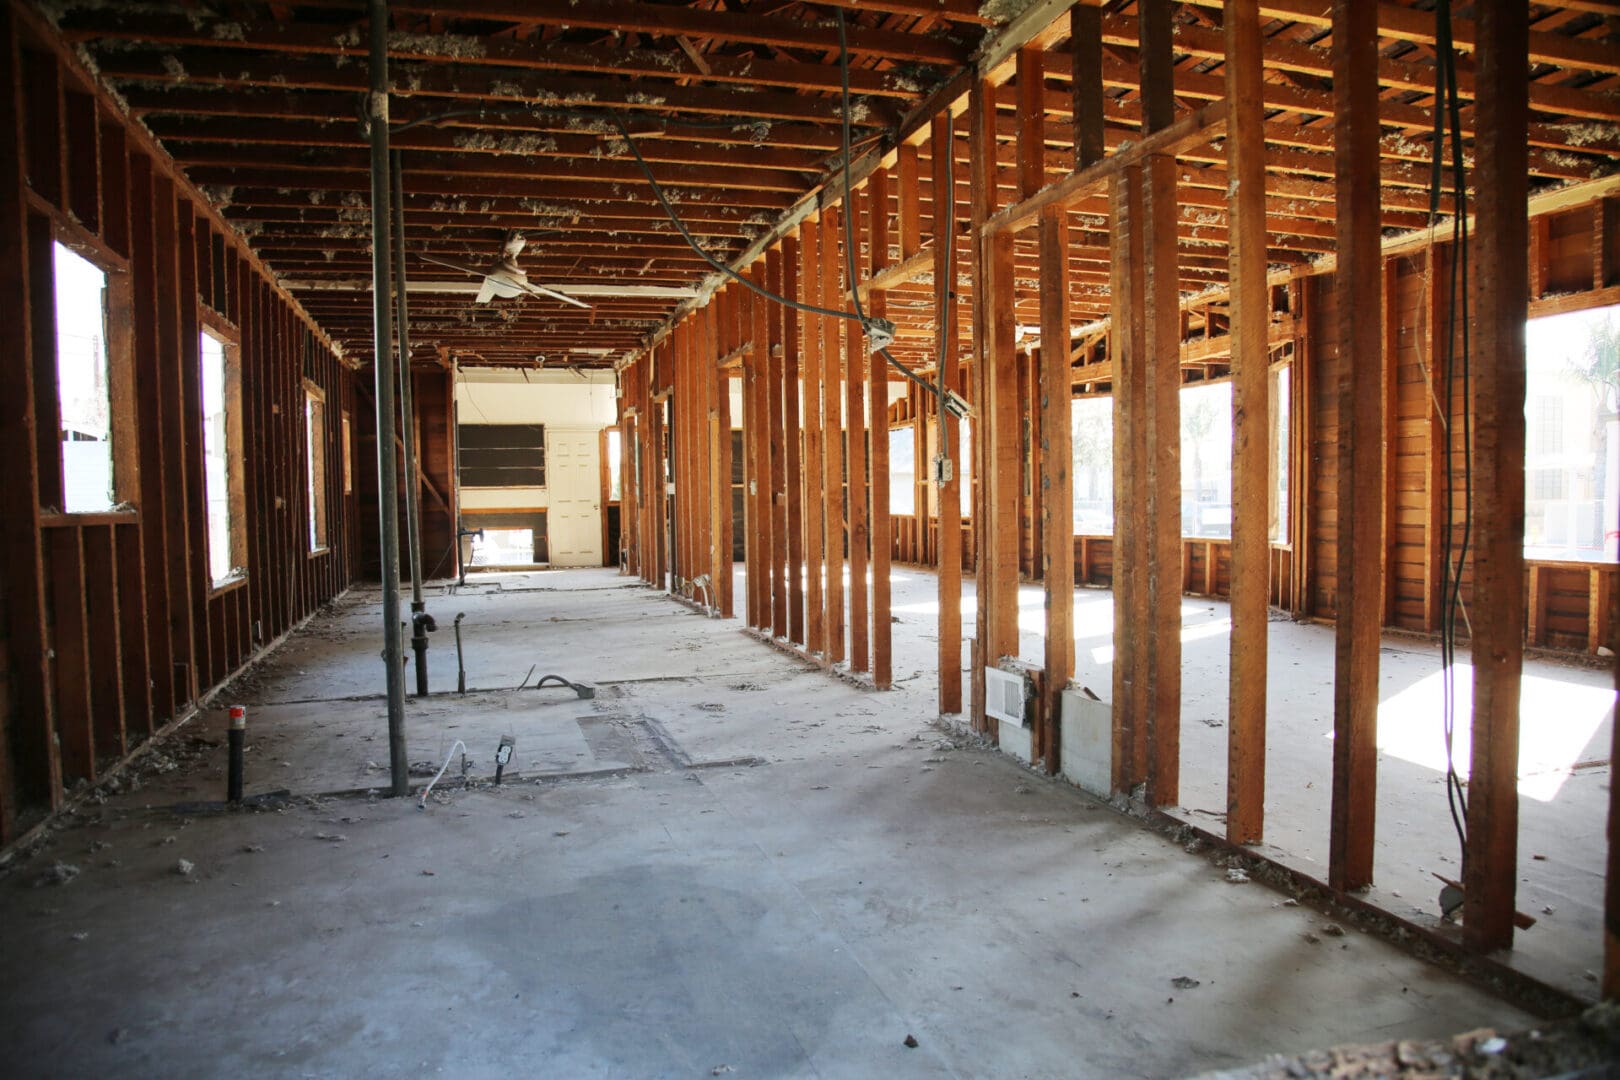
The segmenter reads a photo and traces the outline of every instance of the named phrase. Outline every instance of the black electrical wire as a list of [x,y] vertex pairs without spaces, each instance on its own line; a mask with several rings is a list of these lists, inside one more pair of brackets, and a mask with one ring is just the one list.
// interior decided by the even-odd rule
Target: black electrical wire
[[[770,291],[742,275],[704,250],[682,221],[640,151],[625,122],[627,118],[650,123],[669,124],[668,117],[615,111],[606,114],[621,135],[670,221],[691,249],[713,268],[762,297],[801,312],[857,322],[870,337],[874,321],[863,311],[856,282],[854,246],[850,211],[852,207],[850,169],[852,164],[851,101],[849,82],[849,59],[844,18],[841,9],[838,16],[842,97],[842,164],[845,210],[844,221],[851,292],[855,310],[851,312],[805,303]],[[603,114],[578,110],[558,111],[537,110],[521,106],[483,106],[428,115],[390,129],[393,136],[416,127],[469,116],[518,115],[539,119],[544,117],[601,119]],[[885,346],[875,350],[890,366],[937,398],[943,412],[947,398],[943,383],[943,356],[938,363],[941,373],[938,386],[925,380],[897,360]],[[682,120],[681,126],[732,130],[753,127],[766,122],[755,120]],[[954,246],[954,235],[946,237]],[[863,142],[882,137],[878,134]],[[943,329],[940,350],[943,354]]]
[[[1472,538],[1473,490],[1471,374],[1468,308],[1467,250],[1468,246],[1467,202],[1456,64],[1450,0],[1437,0],[1436,82],[1430,192],[1430,226],[1440,218],[1445,150],[1449,133],[1453,190],[1453,252],[1448,278],[1448,298],[1443,365],[1444,390],[1440,405],[1446,434],[1446,495],[1441,624],[1442,678],[1442,719],[1446,756],[1446,786],[1449,808],[1465,865],[1467,852],[1467,796],[1455,765],[1457,615],[1462,607],[1462,579]],[[1453,559],[1453,536],[1456,528],[1454,406],[1454,385],[1460,375],[1463,401],[1462,422],[1463,497],[1462,534]],[[1458,354],[1459,328],[1462,345]]]
[[867,319],[863,310],[857,285],[856,247],[853,226],[855,211],[852,192],[850,131],[852,118],[850,97],[849,58],[846,36],[846,25],[843,11],[840,7],[837,12],[837,23],[840,54],[841,100],[841,134],[843,159],[842,182],[844,197],[844,219],[846,270],[850,286],[850,293],[857,320],[866,326]]
[[[681,220],[638,148],[621,117],[616,112],[612,118],[669,220],[692,250],[713,268],[762,297],[800,312],[857,322],[868,335],[872,332],[871,321],[861,312],[858,294],[852,275],[851,294],[855,299],[856,312],[833,309],[805,303],[773,292],[742,275],[704,250]],[[844,122],[845,126],[845,159],[842,165],[844,173],[846,230],[848,226],[850,167],[848,144],[849,103],[847,89],[847,48],[841,48],[841,54],[845,68]],[[933,394],[936,387],[903,365],[884,348],[877,350],[888,363],[906,378]]]
[[390,131],[390,139],[419,126],[440,122],[444,120],[473,116],[483,117],[488,110],[486,106],[470,109],[459,109],[426,116],[392,127]]
[[700,245],[679,217],[621,119],[615,114],[614,120],[666,215],[688,245],[713,268],[761,296],[805,313],[861,322],[861,318],[853,313],[806,303],[779,295],[754,282],[714,257]]
[[[851,99],[849,69],[849,53],[846,36],[846,26],[843,8],[838,8],[837,19],[840,52],[842,143],[843,162],[842,175],[844,194],[844,225],[847,273],[857,321],[870,333],[871,323],[862,308],[857,280],[856,247],[853,229],[854,207],[851,176],[852,155],[851,148]],[[894,358],[885,345],[876,350],[890,365],[932,394],[938,392],[940,411],[944,411],[945,400],[942,392],[937,391],[934,385],[916,375]],[[887,209],[880,209],[876,212],[884,213]],[[942,358],[938,364],[943,369]]]

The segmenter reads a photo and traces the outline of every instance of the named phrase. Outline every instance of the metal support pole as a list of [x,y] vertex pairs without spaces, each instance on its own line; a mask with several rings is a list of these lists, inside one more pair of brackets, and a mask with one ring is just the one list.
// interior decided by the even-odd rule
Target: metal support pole
[[404,490],[407,531],[407,553],[412,585],[412,611],[423,611],[419,508],[420,480],[416,452],[416,437],[408,328],[408,311],[406,261],[405,256],[402,169],[402,154],[395,149],[391,154],[391,190],[395,294],[397,311],[395,328],[399,352],[400,408],[407,483]]
[[384,649],[392,796],[403,797],[410,793],[404,719],[403,638],[400,619],[398,500],[395,436],[394,365],[389,362],[393,334],[389,284],[391,263],[390,228],[389,100],[387,58],[388,23],[387,0],[368,0],[370,90],[367,101],[366,118],[370,146],[371,216],[373,254],[374,362],[379,482],[379,503]]
[[245,706],[230,706],[229,711],[228,748],[228,768],[227,801],[232,804],[239,804],[243,799],[245,739]]
[[463,657],[462,646],[461,625],[466,613],[462,612],[457,614],[454,620],[454,626],[457,654],[458,673],[457,694],[466,694],[466,674]]
[[480,539],[484,537],[484,528],[474,529],[463,528],[458,529],[457,538],[458,582],[459,586],[465,586],[467,567],[462,555],[461,541],[467,537],[476,537]]
[[416,696],[425,697],[429,694],[429,683],[427,663],[427,654],[429,646],[428,632],[436,629],[436,623],[433,617],[424,610],[416,610],[418,602],[413,602],[412,627],[412,638],[411,642],[414,654]]
[[410,358],[403,202],[402,155],[395,149],[391,154],[391,195],[395,293],[397,309],[396,326],[405,473],[406,548],[412,586],[412,638],[417,696],[427,696],[429,691],[427,656],[429,645],[428,633],[436,629],[435,621],[426,611],[423,595],[420,544],[420,473],[416,450],[416,431]]

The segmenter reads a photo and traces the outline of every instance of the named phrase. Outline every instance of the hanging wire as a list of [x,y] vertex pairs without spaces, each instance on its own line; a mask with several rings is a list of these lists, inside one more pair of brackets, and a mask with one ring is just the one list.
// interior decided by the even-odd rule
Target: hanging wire
[[[667,217],[691,249],[716,270],[762,297],[800,312],[857,322],[870,339],[874,334],[892,338],[893,324],[868,317],[862,309],[855,280],[853,244],[850,221],[851,199],[851,107],[848,72],[848,52],[842,11],[839,15],[842,112],[843,175],[846,243],[854,312],[805,303],[773,292],[739,273],[703,249],[682,221],[660,185],[620,116],[616,113],[611,116]],[[885,346],[876,350],[896,371],[931,394],[937,394],[935,386],[898,361]],[[941,406],[947,406],[949,399],[941,395]]]
[[[855,213],[852,190],[851,169],[851,114],[849,64],[845,18],[841,7],[837,12],[837,22],[840,51],[841,101],[841,129],[843,164],[842,181],[844,200],[843,220],[845,239],[846,271],[856,318],[864,327],[868,322],[862,307],[857,280],[856,248],[853,221]],[[887,212],[885,207],[873,212]]]
[[[874,328],[886,338],[892,340],[894,332],[893,324],[885,320],[869,319],[863,310],[857,280],[856,247],[853,229],[854,209],[851,175],[851,127],[852,123],[849,60],[844,11],[841,7],[837,11],[837,20],[840,54],[842,132],[844,211],[843,217],[847,272],[856,319],[875,340]],[[940,412],[945,411],[949,404],[944,392],[942,378],[939,388],[918,376],[899,362],[890,352],[886,344],[875,349],[891,366],[928,392],[937,396]],[[944,311],[936,309],[936,322],[943,326]],[[936,363],[942,373],[944,364],[942,347]],[[878,208],[875,213],[887,213],[886,208]]]
[[711,267],[763,297],[805,313],[860,322],[860,317],[853,313],[806,303],[779,295],[756,283],[716,258],[701,246],[680,218],[640,152],[633,138],[620,118],[615,114],[613,120],[644,174],[653,192],[672,224],[693,251],[706,261]]
[[[670,221],[691,249],[716,270],[764,298],[801,312],[857,322],[869,336],[873,331],[873,321],[859,311],[858,291],[851,289],[852,295],[856,296],[856,312],[823,307],[777,294],[736,271],[704,249],[681,220],[621,119],[615,114],[612,118]],[[933,385],[902,365],[884,349],[879,351],[890,364],[907,378],[933,393]],[[843,165],[847,192],[849,163],[847,158]]]
[[[458,118],[520,115],[531,118],[606,119],[618,130],[670,222],[691,249],[714,269],[766,299],[804,313],[857,322],[869,338],[880,341],[893,339],[893,325],[886,320],[870,318],[863,311],[856,282],[854,247],[851,218],[852,112],[845,20],[841,9],[838,13],[840,51],[842,134],[842,175],[845,207],[844,220],[853,312],[810,304],[775,293],[747,278],[705,250],[682,221],[641,152],[625,121],[668,124],[670,118],[648,114],[616,111],[604,113],[579,110],[551,111],[516,105],[456,109],[425,116],[392,128],[392,136],[416,127]],[[944,389],[943,373],[937,386],[913,372],[891,354],[886,344],[875,350],[893,369],[937,398],[942,412],[947,409],[960,417],[968,414],[967,402]],[[769,125],[762,121],[736,120],[682,120],[680,126],[735,130]],[[935,242],[951,242],[954,256],[954,229]],[[943,333],[941,329],[939,369],[943,372]],[[862,144],[881,138],[880,133],[860,140]],[[948,283],[944,302],[949,303]],[[942,328],[944,311],[938,313]]]
[[[1442,721],[1446,760],[1446,786],[1449,809],[1465,866],[1467,851],[1467,796],[1455,764],[1457,616],[1468,617],[1462,601],[1462,580],[1472,539],[1473,503],[1472,417],[1467,265],[1468,245],[1467,202],[1451,0],[1437,0],[1436,82],[1430,192],[1430,229],[1441,215],[1444,159],[1449,133],[1454,204],[1452,222],[1453,250],[1448,279],[1448,298],[1442,370],[1445,390],[1440,399],[1446,443],[1445,520],[1441,624],[1442,680]],[[1462,397],[1461,442],[1463,498],[1462,535],[1454,550],[1453,538],[1456,527],[1456,477],[1453,463],[1458,454],[1455,434],[1455,386],[1460,376]]]

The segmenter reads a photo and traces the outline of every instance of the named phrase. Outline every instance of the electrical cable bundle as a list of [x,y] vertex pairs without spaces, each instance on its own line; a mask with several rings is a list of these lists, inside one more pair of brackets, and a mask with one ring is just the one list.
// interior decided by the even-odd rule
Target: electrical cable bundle
[[[1437,0],[1436,82],[1430,192],[1431,231],[1440,217],[1444,183],[1443,164],[1449,136],[1454,204],[1452,218],[1453,248],[1448,285],[1448,297],[1442,370],[1444,390],[1439,402],[1446,441],[1445,520],[1441,617],[1442,711],[1448,805],[1465,864],[1467,849],[1467,796],[1455,765],[1457,619],[1460,613],[1466,626],[1468,616],[1462,600],[1462,577],[1469,556],[1473,519],[1472,415],[1467,265],[1468,253],[1467,201],[1456,61],[1450,0]],[[1463,518],[1460,542],[1453,546],[1456,519],[1454,461],[1459,453],[1454,435],[1455,383],[1461,377]],[[1435,248],[1431,242],[1429,258],[1433,261]],[[1457,338],[1461,334],[1460,356]]]

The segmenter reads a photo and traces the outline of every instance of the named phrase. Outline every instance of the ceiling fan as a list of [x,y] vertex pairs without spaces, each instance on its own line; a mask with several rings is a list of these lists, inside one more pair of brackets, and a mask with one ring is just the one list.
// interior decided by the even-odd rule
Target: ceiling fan
[[486,271],[482,272],[422,254],[423,260],[484,279],[473,302],[485,305],[495,298],[513,298],[524,294],[554,299],[588,310],[590,305],[564,293],[531,283],[517,262],[517,257],[525,247],[528,239],[521,233],[513,229],[506,237],[501,255]]

